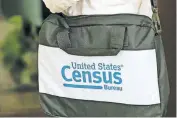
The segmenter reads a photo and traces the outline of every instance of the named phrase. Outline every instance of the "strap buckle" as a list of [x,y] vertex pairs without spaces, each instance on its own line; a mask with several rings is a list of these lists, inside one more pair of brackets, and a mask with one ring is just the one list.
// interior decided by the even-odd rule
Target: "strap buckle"
[[160,34],[162,31],[160,20],[160,18],[158,12],[158,8],[153,8],[153,21],[155,28],[157,34]]

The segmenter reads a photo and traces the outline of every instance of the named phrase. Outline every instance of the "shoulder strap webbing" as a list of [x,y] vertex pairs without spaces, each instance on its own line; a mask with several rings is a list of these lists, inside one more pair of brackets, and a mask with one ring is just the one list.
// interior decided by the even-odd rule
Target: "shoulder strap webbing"
[[151,2],[153,13],[153,19],[152,17],[156,31],[156,34],[160,34],[162,31],[160,20],[158,10],[158,2],[157,1],[159,0],[151,0]]
[[153,8],[157,8],[158,4],[157,6],[157,0],[151,0],[151,3]]

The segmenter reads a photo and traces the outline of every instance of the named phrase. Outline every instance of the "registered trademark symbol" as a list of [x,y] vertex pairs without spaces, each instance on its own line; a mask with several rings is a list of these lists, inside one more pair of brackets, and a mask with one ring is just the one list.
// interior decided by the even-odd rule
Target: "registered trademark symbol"
[[121,67],[124,67],[122,64]]

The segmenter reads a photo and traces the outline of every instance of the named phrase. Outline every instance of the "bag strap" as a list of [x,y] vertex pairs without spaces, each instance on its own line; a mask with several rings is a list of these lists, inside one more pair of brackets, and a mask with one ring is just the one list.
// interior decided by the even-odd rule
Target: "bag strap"
[[67,48],[71,48],[71,42],[69,36],[69,31],[70,27],[69,26],[65,20],[64,18],[59,15],[57,16],[58,18],[59,23],[61,26],[60,25],[61,29],[57,31],[57,40],[56,38],[59,48],[60,48],[65,51]]
[[57,39],[58,47],[68,53],[71,54],[79,55],[80,54],[82,56],[97,56],[95,55],[102,56],[111,56],[117,55],[124,46],[128,46],[128,42],[125,38],[126,27],[122,27],[122,26],[119,28],[118,29],[113,27],[111,28],[110,29],[110,35],[109,48],[102,49],[96,48],[95,49],[89,48],[91,49],[83,48],[72,48],[71,42],[69,34],[70,32],[70,28],[68,24],[65,19],[61,16],[59,16],[63,14],[60,14],[57,19],[60,25],[60,30],[56,30],[57,32]]
[[113,27],[109,29],[110,33],[109,38],[110,39],[108,45],[110,45],[106,48],[95,48],[97,47],[93,48],[67,48],[66,52],[69,54],[80,56],[115,56],[126,46],[128,46],[128,41],[125,34],[126,34],[126,32],[127,28],[122,26],[121,26],[118,28]]
[[162,31],[160,20],[159,14],[158,11],[158,4],[157,0],[151,0],[152,9],[153,13],[152,19],[155,27],[156,33],[157,35],[161,33]]
[[157,0],[151,0],[151,3],[153,8],[157,8],[158,4],[157,6]]

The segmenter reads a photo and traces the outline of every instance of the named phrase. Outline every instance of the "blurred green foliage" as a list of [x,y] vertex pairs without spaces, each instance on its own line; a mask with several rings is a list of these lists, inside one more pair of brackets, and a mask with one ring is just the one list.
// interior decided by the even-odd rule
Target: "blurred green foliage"
[[14,80],[18,85],[21,84],[36,84],[37,82],[37,41],[36,43],[37,36],[33,35],[32,33],[27,36],[25,35],[24,30],[24,22],[21,16],[14,16],[9,19],[8,18],[8,23],[13,24],[15,28],[11,31],[8,34],[5,39],[1,40],[0,45],[1,56],[3,63],[6,68],[11,74]]

